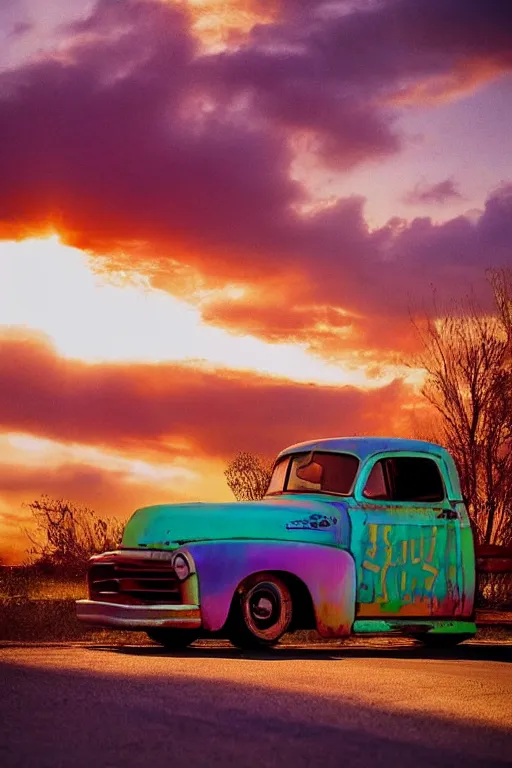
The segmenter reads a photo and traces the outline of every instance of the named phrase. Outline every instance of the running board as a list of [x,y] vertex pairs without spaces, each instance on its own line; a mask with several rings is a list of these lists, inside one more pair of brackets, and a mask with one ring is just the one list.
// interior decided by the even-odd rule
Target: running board
[[471,621],[450,620],[414,619],[363,619],[354,621],[352,630],[354,634],[392,634],[415,635],[424,633],[435,634],[463,634],[472,635],[476,633],[477,629],[476,624]]

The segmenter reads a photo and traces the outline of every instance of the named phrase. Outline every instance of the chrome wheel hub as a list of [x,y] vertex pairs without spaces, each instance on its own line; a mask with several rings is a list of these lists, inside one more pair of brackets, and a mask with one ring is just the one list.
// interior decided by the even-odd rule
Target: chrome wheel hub
[[253,608],[253,613],[256,619],[264,620],[270,618],[272,614],[273,610],[273,606],[271,601],[267,598],[262,596],[256,602]]

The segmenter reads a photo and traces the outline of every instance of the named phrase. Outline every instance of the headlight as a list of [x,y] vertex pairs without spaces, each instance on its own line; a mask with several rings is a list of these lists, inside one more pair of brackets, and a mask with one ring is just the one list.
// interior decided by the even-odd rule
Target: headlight
[[173,567],[176,574],[179,580],[185,580],[189,576],[191,571],[190,566],[187,560],[183,554],[179,554],[174,557],[173,563]]

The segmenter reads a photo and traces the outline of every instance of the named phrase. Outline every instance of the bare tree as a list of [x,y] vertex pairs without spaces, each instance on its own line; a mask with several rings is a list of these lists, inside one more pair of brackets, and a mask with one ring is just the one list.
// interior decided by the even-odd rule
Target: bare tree
[[512,541],[512,368],[511,361],[512,317],[512,274],[506,271],[488,273],[494,291],[495,303],[493,311],[486,314],[470,297],[444,313],[435,307],[434,316],[413,321],[422,341],[422,351],[416,362],[427,372],[422,394],[441,416],[441,432],[439,441],[449,448],[460,471],[462,489],[481,544],[506,544]]
[[263,498],[267,490],[270,480],[272,472],[272,462],[263,457],[246,452],[239,452],[235,458],[231,461],[224,473],[226,477],[228,485],[237,501],[242,501],[257,500]]
[[39,563],[62,569],[69,574],[82,572],[90,556],[103,551],[115,548],[122,539],[123,523],[116,519],[110,518],[102,519],[91,509],[63,499],[54,499],[45,495],[25,506],[31,511],[35,525],[35,530],[27,533],[32,543],[29,553]]

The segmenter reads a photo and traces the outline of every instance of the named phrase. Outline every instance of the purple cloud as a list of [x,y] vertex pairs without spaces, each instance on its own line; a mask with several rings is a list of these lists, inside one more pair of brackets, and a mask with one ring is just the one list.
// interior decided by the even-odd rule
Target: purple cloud
[[24,35],[33,29],[33,23],[26,21],[15,22],[9,34],[12,37],[20,37]]
[[187,14],[173,6],[148,2],[110,3],[102,0],[88,20],[72,25],[65,58],[42,60],[0,75],[0,231],[17,234],[53,222],[70,242],[108,253],[121,249],[130,265],[150,270],[157,264],[173,290],[176,263],[194,268],[211,288],[239,281],[256,287],[259,300],[205,308],[212,321],[237,321],[242,330],[257,317],[261,335],[286,333],[314,345],[323,335],[317,330],[327,316],[335,329],[337,320],[331,309],[348,311],[353,329],[351,344],[392,345],[398,336],[396,318],[402,318],[412,300],[437,282],[451,291],[467,291],[467,279],[481,280],[482,267],[509,264],[512,229],[512,192],[506,186],[489,198],[481,218],[474,223],[462,216],[437,226],[428,217],[409,222],[393,220],[373,231],[364,218],[364,199],[352,197],[304,217],[296,209],[308,199],[305,190],[291,176],[293,137],[304,135],[324,161],[344,168],[398,149],[400,145],[386,99],[405,82],[449,71],[456,61],[491,58],[497,66],[508,66],[508,10],[495,2],[476,3],[463,14],[461,2],[413,0],[365,4],[344,15],[331,16],[314,4],[284,4],[289,13],[273,24],[259,25],[236,51],[200,56]]
[[424,182],[418,184],[408,193],[404,196],[404,201],[411,205],[428,204],[441,204],[454,199],[462,199],[462,196],[453,179],[446,179],[442,181],[434,184],[428,184]]

